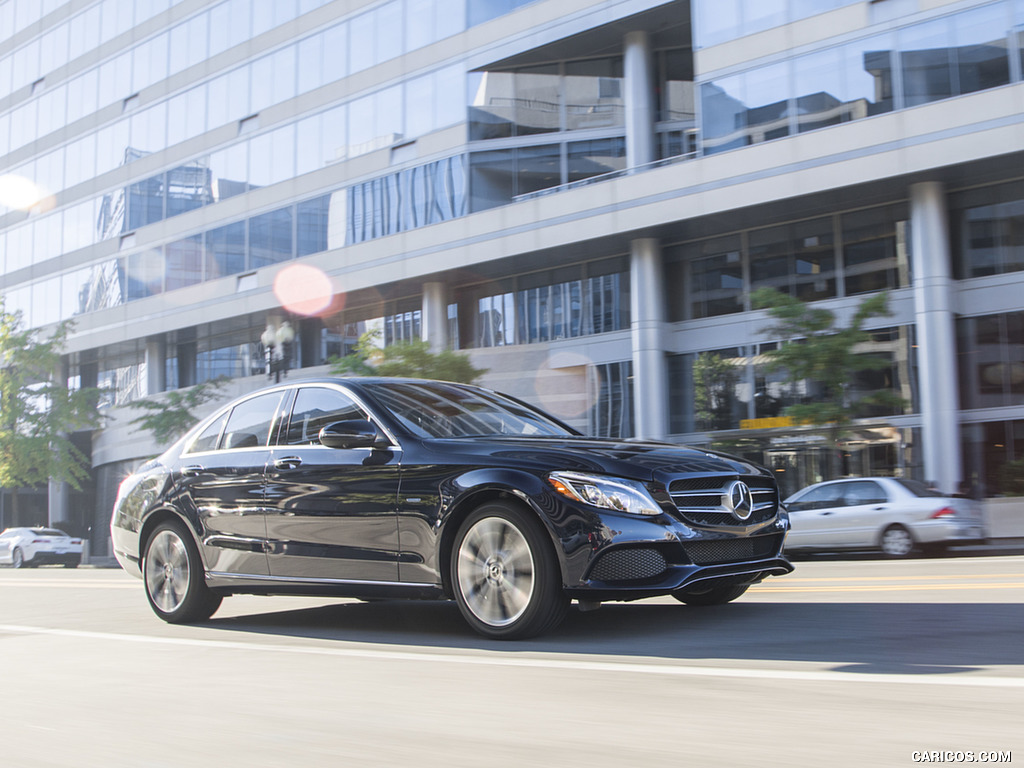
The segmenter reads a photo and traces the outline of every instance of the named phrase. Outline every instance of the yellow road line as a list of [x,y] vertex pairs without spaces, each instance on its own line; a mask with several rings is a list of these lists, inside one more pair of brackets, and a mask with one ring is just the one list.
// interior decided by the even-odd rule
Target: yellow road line
[[934,584],[880,585],[831,585],[798,587],[774,586],[755,586],[750,594],[755,594],[768,592],[783,593],[812,592],[883,592],[906,591],[980,590],[989,589],[1024,589],[1024,582],[1019,583],[989,583],[967,584]]
[[786,583],[803,582],[811,582],[815,583],[826,582],[857,581],[925,580],[962,579],[1009,578],[1024,578],[1024,573],[994,573],[992,574],[967,574],[945,575],[869,576],[831,577],[799,577],[785,576]]

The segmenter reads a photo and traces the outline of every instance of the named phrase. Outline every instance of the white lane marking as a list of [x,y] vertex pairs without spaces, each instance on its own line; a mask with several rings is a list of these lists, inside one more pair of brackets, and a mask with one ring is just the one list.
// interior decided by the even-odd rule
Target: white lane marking
[[339,648],[251,643],[138,635],[17,625],[0,624],[0,633],[17,634],[39,634],[80,639],[110,640],[142,644],[158,644],[212,649],[394,661],[601,672],[687,677],[705,677],[798,682],[859,683],[999,688],[1024,688],[1024,677],[966,675],[892,674],[746,668],[702,667],[653,663],[649,664],[614,661],[581,660],[568,658],[537,658],[488,655],[377,650],[362,648]]

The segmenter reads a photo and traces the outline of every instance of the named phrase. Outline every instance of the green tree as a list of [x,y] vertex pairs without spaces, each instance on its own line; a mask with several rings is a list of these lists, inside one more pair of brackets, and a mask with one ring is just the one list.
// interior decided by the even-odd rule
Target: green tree
[[719,354],[706,352],[698,355],[693,366],[695,413],[699,429],[714,429],[729,426],[729,415],[734,395],[737,376],[735,366]]
[[751,297],[754,308],[765,308],[775,322],[762,330],[762,334],[784,341],[777,349],[767,352],[769,370],[785,372],[791,385],[803,382],[815,386],[814,399],[788,406],[784,413],[798,423],[826,427],[833,447],[853,419],[878,406],[898,410],[905,405],[905,400],[888,389],[857,394],[850,385],[861,372],[888,369],[892,361],[882,356],[863,353],[863,345],[871,340],[871,334],[863,327],[870,318],[890,316],[887,293],[881,293],[870,296],[861,301],[848,325],[841,328],[834,313],[824,308],[815,307],[772,288],[762,288],[753,292]]
[[474,367],[467,356],[448,350],[432,353],[428,342],[421,340],[399,342],[380,349],[377,343],[380,333],[378,329],[362,334],[353,353],[341,358],[335,357],[330,360],[332,372],[339,374],[421,378],[467,383],[474,383],[487,370]]
[[159,399],[138,400],[132,403],[133,407],[147,412],[129,422],[151,433],[159,445],[168,445],[183,434],[198,421],[193,412],[196,408],[218,396],[222,387],[229,379],[225,375],[186,389],[169,391]]
[[21,312],[9,312],[0,298],[0,486],[11,491],[13,520],[19,523],[18,488],[43,486],[49,479],[68,483],[78,491],[89,477],[89,461],[67,436],[71,432],[99,427],[101,419],[97,406],[101,391],[95,388],[70,389],[60,376],[61,354],[72,326],[69,322],[61,323],[49,338],[42,338],[38,329],[24,329]]

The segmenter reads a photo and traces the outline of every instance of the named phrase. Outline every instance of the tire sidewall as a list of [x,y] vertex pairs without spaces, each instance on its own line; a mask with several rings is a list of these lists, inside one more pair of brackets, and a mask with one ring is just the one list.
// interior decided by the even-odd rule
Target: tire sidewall
[[[886,557],[893,558],[904,558],[908,557],[914,552],[916,545],[914,538],[908,529],[900,525],[893,524],[887,527],[883,530],[879,538],[879,549]],[[885,542],[887,534],[894,531],[904,535],[909,543],[907,550],[903,552],[897,552],[887,551]]]
[[[539,520],[530,512],[515,504],[502,501],[494,501],[485,503],[469,514],[459,527],[452,549],[449,565],[449,577],[455,599],[465,620],[478,633],[494,639],[519,639],[536,635],[552,628],[564,618],[568,601],[563,592],[560,567],[550,538]],[[533,562],[534,572],[533,593],[528,607],[515,621],[503,626],[494,626],[480,619],[468,605],[462,593],[458,570],[459,553],[469,531],[478,523],[489,518],[497,518],[516,528],[527,542]]]
[[[221,600],[211,595],[205,584],[204,568],[196,545],[184,525],[176,521],[165,521],[157,526],[148,537],[141,565],[145,593],[151,608],[160,618],[169,623],[184,623],[209,618]],[[146,578],[147,569],[153,543],[164,530],[170,532],[182,542],[186,554],[188,570],[188,579],[185,595],[178,606],[173,611],[167,612],[158,606],[150,592],[150,588]],[[213,610],[208,608],[213,604]]]

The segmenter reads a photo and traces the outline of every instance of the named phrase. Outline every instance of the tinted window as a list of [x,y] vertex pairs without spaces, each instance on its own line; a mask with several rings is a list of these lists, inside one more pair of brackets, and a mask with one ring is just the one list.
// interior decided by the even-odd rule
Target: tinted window
[[187,452],[200,452],[214,450],[216,447],[226,419],[226,413],[205,428],[193,441]]
[[329,424],[341,421],[367,418],[366,414],[346,395],[336,390],[324,388],[304,388],[299,390],[284,441],[290,445],[314,445],[319,444],[318,436],[321,429]]
[[885,490],[877,483],[870,481],[860,481],[842,484],[846,506],[883,503],[888,500]]
[[278,392],[273,392],[247,400],[235,406],[231,411],[220,446],[223,449],[245,448],[263,446],[267,445],[271,428],[282,394]]
[[374,386],[374,394],[406,428],[419,437],[434,438],[509,435],[567,435],[572,433],[543,414],[491,392],[438,383],[390,383]]
[[937,490],[930,488],[923,483],[915,480],[898,478],[897,482],[916,496],[921,497],[943,497],[946,495]]
[[841,501],[843,490],[839,484],[829,484],[812,489],[800,496],[788,505],[791,510],[801,510],[822,509],[841,505]]

